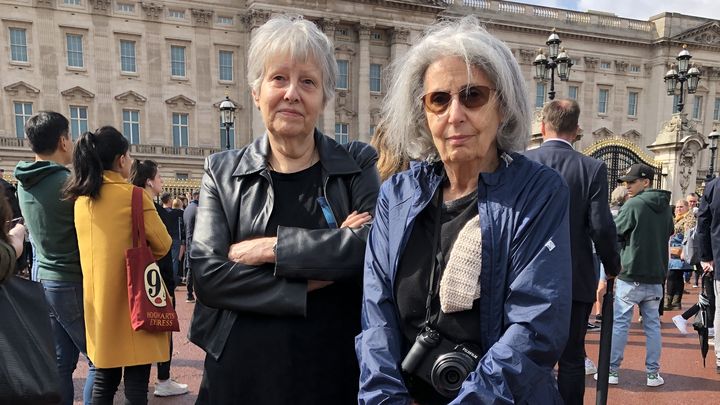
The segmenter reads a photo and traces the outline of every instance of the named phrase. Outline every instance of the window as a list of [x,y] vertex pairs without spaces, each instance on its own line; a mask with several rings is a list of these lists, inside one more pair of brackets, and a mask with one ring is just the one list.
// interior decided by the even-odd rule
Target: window
[[185,77],[185,47],[181,46],[171,46],[171,75],[178,77]]
[[694,98],[693,103],[692,118],[696,120],[701,120],[702,116],[702,110],[703,98],[704,97],[695,95]]
[[173,146],[178,147],[184,146],[188,146],[188,133],[189,129],[188,122],[188,114],[184,113],[173,113],[172,118],[172,124]]
[[81,0],[64,0],[63,3],[67,5],[81,5]]
[[544,104],[546,91],[545,88],[545,83],[539,82],[540,83],[536,83],[536,94],[535,107],[538,108],[542,108]]
[[25,29],[17,28],[10,28],[10,40],[11,56],[11,60],[17,62],[28,62],[27,48],[26,31]]
[[16,135],[17,138],[25,138],[24,130],[25,124],[32,115],[32,103],[19,102],[15,102],[14,104]]
[[336,33],[338,36],[349,37],[349,32],[347,28],[340,28],[336,30]]
[[713,120],[716,121],[720,121],[720,98],[715,98],[714,105]]
[[370,125],[369,132],[369,136],[372,137],[375,133],[376,129],[376,125]]
[[84,67],[83,56],[83,50],[82,35],[72,34],[66,34],[67,48],[67,55],[68,63],[67,63],[69,67],[77,67],[81,68]]
[[637,110],[638,98],[639,94],[640,93],[632,91],[628,93],[628,116],[635,117],[637,116]]
[[229,51],[219,51],[219,79],[222,81],[233,81],[233,52]]
[[371,40],[377,41],[381,41],[383,40],[383,36],[381,32],[377,31],[372,31],[371,36]]
[[638,65],[630,65],[629,67],[629,71],[632,73],[640,73],[641,71],[641,67]]
[[139,111],[135,110],[123,110],[123,134],[128,140],[132,144],[140,144],[139,127]]
[[218,16],[217,21],[218,24],[223,25],[233,25],[233,17],[225,16]]
[[598,113],[601,114],[607,114],[608,107],[609,91],[608,89],[600,89],[599,91],[598,108]]
[[[222,123],[222,119],[220,119],[220,142],[221,148],[227,148],[228,140],[226,136],[226,127]],[[229,141],[230,149],[235,149],[235,135],[234,126],[230,126],[230,136]]]
[[611,67],[611,63],[606,61],[602,61],[601,63],[600,61],[600,68],[605,70],[609,70]]
[[673,97],[673,113],[678,113],[679,111],[679,105],[678,107],[679,99],[679,95],[677,94],[676,93]]
[[348,89],[348,60],[337,60],[338,74],[336,86],[337,89]]
[[381,79],[382,65],[378,64],[370,64],[369,81],[370,79],[370,92],[381,92]]
[[578,90],[578,86],[569,86],[568,91],[568,97],[571,99],[577,100]]
[[123,72],[129,72],[136,73],[136,62],[135,41],[121,40],[120,43],[121,70]]
[[169,10],[168,15],[170,18],[177,19],[185,19],[185,12],[181,10],[171,10],[173,9]]
[[87,107],[75,106],[70,106],[70,129],[71,135],[73,140],[77,140],[80,136],[82,134],[88,131],[88,122]]
[[189,178],[189,174],[187,173],[183,173],[179,172],[177,173],[176,174],[176,179],[179,180],[188,180]]
[[135,12],[135,6],[134,4],[124,3],[117,3],[117,11],[119,11],[125,13],[134,14]]
[[344,123],[336,123],[335,128],[335,141],[341,144],[345,144],[349,142],[348,128],[348,124]]

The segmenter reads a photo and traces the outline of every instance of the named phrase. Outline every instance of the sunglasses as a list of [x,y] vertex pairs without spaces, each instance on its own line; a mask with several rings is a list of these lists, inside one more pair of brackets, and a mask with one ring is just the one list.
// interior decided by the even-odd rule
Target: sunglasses
[[465,107],[469,109],[476,109],[486,105],[489,101],[492,93],[496,89],[481,85],[474,85],[463,88],[456,92],[438,91],[430,92],[420,97],[423,103],[426,111],[439,115],[445,113],[452,102],[453,96],[457,94],[459,102]]

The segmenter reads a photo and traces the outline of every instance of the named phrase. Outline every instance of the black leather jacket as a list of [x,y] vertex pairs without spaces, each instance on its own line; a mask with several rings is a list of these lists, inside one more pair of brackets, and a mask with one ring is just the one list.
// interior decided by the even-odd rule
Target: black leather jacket
[[[263,236],[273,208],[274,195],[267,163],[269,147],[267,134],[241,149],[216,153],[206,159],[200,194],[200,200],[190,254],[190,260],[197,298],[188,338],[218,360],[239,311],[271,315],[305,315],[307,280],[325,280],[336,281],[362,277],[365,244],[370,224],[358,229],[308,229],[278,226],[275,271],[273,275],[267,268],[242,265],[228,260],[229,245],[251,238]],[[342,146],[316,130],[314,136],[321,163],[325,196],[339,224],[353,211],[374,213],[380,182],[376,167],[377,154],[373,148],[357,141]]]

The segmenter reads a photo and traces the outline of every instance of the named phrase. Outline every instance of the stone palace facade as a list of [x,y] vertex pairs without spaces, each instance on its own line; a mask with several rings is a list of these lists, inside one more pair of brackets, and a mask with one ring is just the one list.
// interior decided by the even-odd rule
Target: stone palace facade
[[[386,67],[413,44],[428,25],[441,18],[454,18],[469,14],[477,15],[491,33],[508,43],[525,74],[532,103],[539,108],[546,100],[549,83],[535,82],[532,61],[554,27],[574,63],[569,82],[556,82],[557,97],[576,97],[582,108],[582,138],[576,145],[577,150],[589,150],[602,141],[616,140],[646,159],[654,159],[671,189],[685,176],[685,190],[694,189],[693,180],[704,175],[708,165],[707,134],[720,124],[720,21],[666,12],[641,21],[599,12],[580,12],[506,1],[486,0],[417,1],[405,0],[360,0],[356,1],[294,0],[137,1],[129,0],[0,0],[0,166],[8,170],[20,159],[31,158],[23,133],[24,121],[35,112],[46,109],[62,112],[70,119],[73,136],[106,124],[117,126],[131,141],[133,156],[157,160],[165,177],[194,180],[201,176],[204,157],[225,147],[225,133],[220,124],[219,104],[226,94],[238,105],[235,129],[231,131],[231,147],[241,147],[263,132],[259,113],[253,105],[246,77],[246,55],[253,31],[275,13],[297,13],[317,23],[334,42],[340,75],[335,100],[326,107],[317,126],[326,134],[340,140],[368,140],[379,120],[379,108],[386,89]],[[686,98],[684,114],[673,115],[674,98],[666,95],[663,77],[685,43],[702,75],[698,92]]]

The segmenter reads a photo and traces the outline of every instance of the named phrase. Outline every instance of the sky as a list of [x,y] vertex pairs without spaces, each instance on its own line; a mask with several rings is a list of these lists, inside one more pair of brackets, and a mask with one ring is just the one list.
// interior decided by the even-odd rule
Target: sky
[[595,10],[613,13],[620,17],[646,20],[650,17],[663,12],[675,12],[683,14],[720,20],[720,0],[694,0],[672,1],[646,0],[535,0],[514,0],[519,2],[573,10],[580,11]]

